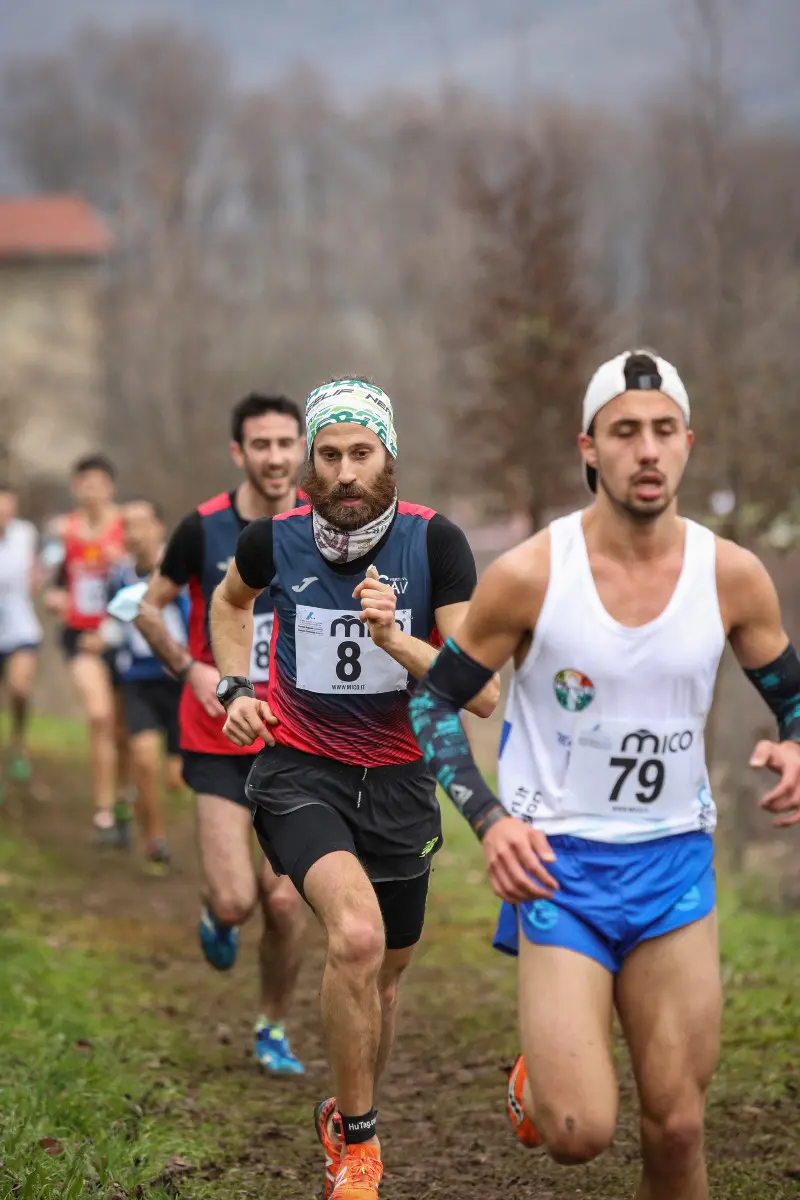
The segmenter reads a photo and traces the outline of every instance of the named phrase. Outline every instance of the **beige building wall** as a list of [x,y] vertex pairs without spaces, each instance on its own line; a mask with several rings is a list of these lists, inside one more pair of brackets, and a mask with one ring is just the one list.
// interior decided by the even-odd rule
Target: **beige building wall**
[[0,260],[0,431],[0,443],[4,443],[12,467],[22,480],[38,476],[62,476],[77,456],[96,447],[102,426],[105,398],[98,264],[88,261]]

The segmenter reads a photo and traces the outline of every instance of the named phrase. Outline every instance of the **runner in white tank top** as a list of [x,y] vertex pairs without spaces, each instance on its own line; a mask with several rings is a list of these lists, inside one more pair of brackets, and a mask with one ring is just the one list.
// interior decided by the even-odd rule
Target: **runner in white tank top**
[[[480,580],[456,643],[448,641],[411,702],[412,725],[437,778],[481,838],[493,888],[504,902],[494,944],[519,956],[522,1051],[509,1078],[508,1114],[520,1139],[566,1164],[585,1162],[602,1152],[614,1135],[618,1098],[610,1044],[611,1016],[616,1006],[630,1049],[642,1107],[643,1167],[639,1195],[668,1200],[707,1200],[708,1186],[702,1147],[705,1093],[718,1056],[721,1004],[711,834],[716,820],[704,758],[703,732],[725,639],[777,718],[780,740],[759,742],[749,762],[781,777],[761,802],[782,826],[800,822],[800,662],[783,628],[775,588],[755,556],[677,514],[676,494],[692,445],[688,396],[674,366],[648,352],[633,352],[602,364],[587,388],[579,443],[595,504],[559,521],[500,558]],[[511,658],[515,668],[500,754],[498,801],[475,767],[457,712]]]
[[26,783],[31,776],[26,740],[30,696],[35,674],[38,648],[42,637],[42,630],[35,612],[32,596],[36,586],[38,534],[33,524],[16,518],[18,502],[16,491],[10,485],[0,484],[0,679],[7,687],[11,720],[10,742],[6,769],[12,780]]
[[500,794],[508,810],[547,834],[567,834],[603,842],[640,842],[695,830],[712,831],[716,822],[704,757],[703,728],[712,701],[716,674],[725,639],[717,595],[715,537],[709,530],[691,521],[683,521],[683,563],[675,589],[661,613],[637,628],[620,623],[605,608],[594,583],[580,511],[554,522],[549,529],[549,582],[529,653],[512,680],[499,767]]

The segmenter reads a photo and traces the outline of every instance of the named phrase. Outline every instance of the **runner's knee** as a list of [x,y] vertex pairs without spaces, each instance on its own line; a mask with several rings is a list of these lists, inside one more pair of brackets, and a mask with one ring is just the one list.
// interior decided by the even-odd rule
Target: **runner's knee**
[[158,741],[146,734],[131,737],[129,745],[132,761],[139,772],[154,776],[158,775],[160,765],[159,746]]
[[702,1097],[698,1095],[677,1101],[656,1116],[643,1112],[641,1123],[643,1149],[646,1159],[657,1164],[662,1172],[667,1174],[683,1172],[687,1161],[696,1157],[702,1147],[704,1127],[704,1106]]
[[304,922],[304,902],[289,878],[284,876],[267,892],[262,891],[262,901],[266,922],[279,933],[288,933]]
[[378,975],[385,952],[385,935],[380,913],[376,905],[375,912],[347,907],[338,915],[335,922],[328,930],[328,960],[333,964],[362,973]]
[[535,1121],[550,1157],[560,1165],[579,1165],[587,1163],[596,1158],[609,1147],[613,1139],[615,1123],[613,1119],[604,1119],[595,1113],[582,1115],[576,1106],[572,1111],[552,1109],[546,1106],[536,1106]]
[[249,918],[256,903],[255,893],[231,882],[210,888],[210,906],[218,922],[224,925],[241,925]]
[[104,738],[110,740],[114,739],[115,729],[115,722],[113,714],[107,711],[98,709],[87,713],[89,727],[91,736],[95,738]]

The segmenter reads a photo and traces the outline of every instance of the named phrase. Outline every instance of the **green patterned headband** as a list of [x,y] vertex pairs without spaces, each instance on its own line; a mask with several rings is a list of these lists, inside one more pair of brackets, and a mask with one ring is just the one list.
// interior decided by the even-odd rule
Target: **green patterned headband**
[[310,451],[316,436],[322,429],[333,424],[354,423],[359,424],[375,433],[393,458],[397,458],[397,445],[391,400],[379,387],[357,380],[345,379],[326,384],[309,393],[306,403],[307,438]]

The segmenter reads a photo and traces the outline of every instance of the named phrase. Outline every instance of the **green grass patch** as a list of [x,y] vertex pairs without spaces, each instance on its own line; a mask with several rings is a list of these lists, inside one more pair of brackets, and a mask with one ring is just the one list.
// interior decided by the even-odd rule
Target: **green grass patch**
[[88,745],[88,732],[85,722],[61,718],[37,712],[32,715],[29,731],[29,740],[32,751],[55,757],[62,756],[75,757],[85,753]]
[[206,1132],[181,1116],[185,1095],[177,1074],[164,1069],[176,1051],[173,1032],[141,1009],[147,998],[138,977],[112,957],[68,948],[27,928],[6,928],[0,935],[0,1183],[0,1196],[25,1200],[70,1200],[83,1196],[164,1198],[176,1195],[169,1175],[180,1176],[179,1156],[202,1162],[209,1146]]

